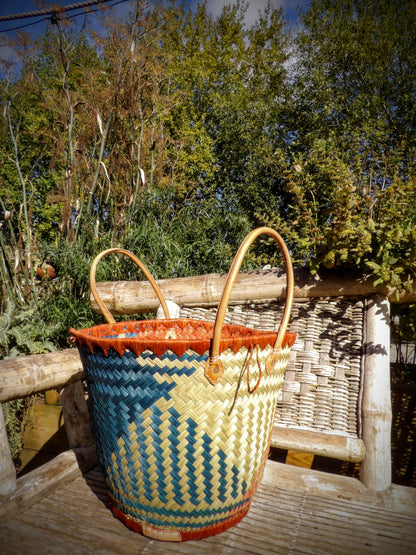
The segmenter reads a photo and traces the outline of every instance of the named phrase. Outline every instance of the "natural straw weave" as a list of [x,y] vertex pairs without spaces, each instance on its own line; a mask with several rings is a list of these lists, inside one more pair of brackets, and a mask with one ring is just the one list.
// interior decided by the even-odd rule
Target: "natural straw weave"
[[[99,458],[110,494],[114,514],[132,528],[156,539],[175,541],[197,539],[221,532],[240,521],[247,512],[260,480],[268,453],[278,393],[296,334],[285,333],[293,295],[293,273],[288,281],[287,300],[279,332],[253,330],[245,326],[224,324],[218,314],[225,313],[230,291],[242,259],[251,241],[261,233],[278,234],[267,228],[261,228],[248,236],[236,256],[219,307],[216,322],[185,319],[172,319],[115,323],[110,314],[110,323],[79,331],[70,330],[80,352],[88,385],[93,426]],[[154,283],[155,290],[160,299],[160,292]]]
[[[296,429],[312,431],[331,432],[356,438],[361,437],[360,424],[356,415],[359,414],[363,323],[364,313],[363,300],[349,297],[326,299],[294,299],[289,324],[290,329],[297,334],[298,338],[291,351],[283,382],[280,389],[275,417],[275,424]],[[266,330],[276,329],[279,324],[284,302],[274,301],[261,303],[247,303],[230,306],[225,318],[225,322]],[[181,307],[180,317],[214,321],[216,310],[191,307]]]

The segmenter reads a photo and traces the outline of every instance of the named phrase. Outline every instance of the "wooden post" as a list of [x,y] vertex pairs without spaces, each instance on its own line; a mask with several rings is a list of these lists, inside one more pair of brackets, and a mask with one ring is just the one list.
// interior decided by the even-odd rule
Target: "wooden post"
[[68,384],[61,390],[61,400],[65,427],[69,445],[75,454],[80,467],[86,470],[97,464],[94,440],[92,434],[90,422],[90,418],[82,380]]
[[69,445],[71,449],[90,446],[94,444],[91,430],[89,413],[82,381],[78,380],[65,386],[61,392],[61,400],[64,418],[64,423],[68,439]]
[[16,487],[16,474],[15,469],[11,455],[8,440],[4,417],[2,406],[0,402],[0,495],[7,495],[13,492]]
[[362,405],[362,435],[366,448],[366,456],[360,467],[360,479],[368,488],[378,491],[384,490],[391,486],[391,422],[392,418],[391,407],[390,378],[390,319],[389,300],[384,296],[376,295],[366,300],[366,310],[364,326],[364,381]]

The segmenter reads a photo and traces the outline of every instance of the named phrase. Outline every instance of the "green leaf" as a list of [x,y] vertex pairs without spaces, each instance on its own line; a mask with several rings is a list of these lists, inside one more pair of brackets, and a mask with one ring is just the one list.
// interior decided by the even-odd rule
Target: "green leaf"
[[377,272],[381,270],[381,266],[377,263],[373,261],[366,261],[366,265]]

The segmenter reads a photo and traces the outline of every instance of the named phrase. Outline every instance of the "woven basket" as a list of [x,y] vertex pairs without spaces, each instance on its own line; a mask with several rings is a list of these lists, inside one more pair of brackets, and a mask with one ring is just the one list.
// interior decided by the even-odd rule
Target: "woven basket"
[[[259,228],[248,235],[241,245],[230,270],[214,323],[187,319],[169,319],[168,308],[156,282],[141,261],[124,249],[108,249],[96,257],[91,268],[91,288],[96,301],[109,323],[78,331],[71,329],[71,340],[77,343],[85,370],[98,455],[105,477],[114,514],[129,527],[150,537],[170,541],[183,541],[202,538],[221,532],[239,522],[247,512],[261,478],[268,451],[278,392],[296,334],[286,333],[293,297],[293,274],[289,255],[281,236],[271,228]],[[262,331],[223,323],[234,281],[249,246],[262,232],[276,239],[284,256],[287,276],[286,305],[279,331]],[[95,270],[100,258],[111,252],[120,252],[132,259],[146,274],[162,305],[167,319],[116,323],[98,296],[95,284]]]

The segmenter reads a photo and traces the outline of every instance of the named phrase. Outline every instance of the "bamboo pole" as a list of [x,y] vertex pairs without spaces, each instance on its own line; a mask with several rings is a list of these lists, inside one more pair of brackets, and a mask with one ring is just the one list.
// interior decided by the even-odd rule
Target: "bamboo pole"
[[[295,281],[294,290],[294,298],[298,299],[352,296],[366,297],[378,292],[389,297],[390,302],[401,303],[416,302],[416,294],[401,293],[398,297],[395,290],[374,288],[372,279],[366,277],[344,278],[331,274],[312,275],[304,269],[298,268],[294,272]],[[175,302],[181,306],[199,306],[204,307],[218,305],[226,282],[226,274],[207,274],[207,275],[161,280],[157,282],[165,298]],[[127,314],[153,312],[157,310],[159,303],[149,283],[144,281],[97,282],[97,290],[103,302],[112,314]],[[231,302],[255,301],[285,298],[286,278],[284,271],[273,268],[273,270],[261,270],[238,274],[231,296]],[[97,303],[91,298],[91,305],[94,310],[99,312]]]
[[366,447],[366,456],[360,467],[360,480],[369,488],[376,491],[382,491],[391,486],[391,423],[390,362],[389,351],[390,347],[389,308],[388,298],[378,295],[366,300],[366,309],[363,344],[364,352],[364,379],[362,405],[362,437]]
[[342,435],[334,433],[325,433],[317,431],[305,430],[291,428],[275,425],[272,431],[271,442],[271,446],[286,450],[292,450],[352,462],[360,462],[364,460],[366,455],[366,448],[362,439]]
[[67,349],[62,351],[44,354],[32,355],[7,359],[0,361],[0,403],[11,400],[25,397],[29,395],[50,389],[59,388],[69,383],[76,381],[84,376],[82,364],[77,349]]

